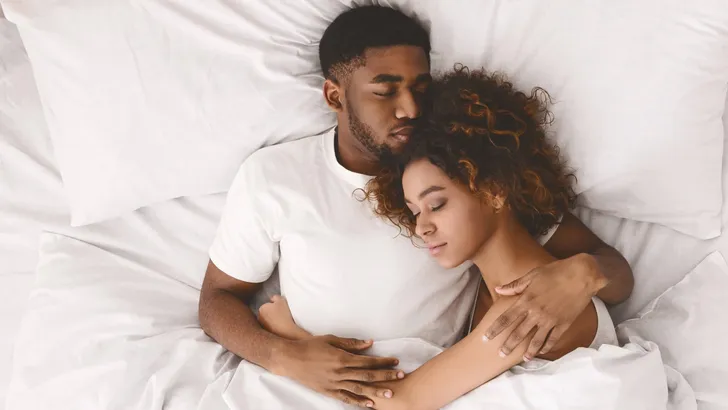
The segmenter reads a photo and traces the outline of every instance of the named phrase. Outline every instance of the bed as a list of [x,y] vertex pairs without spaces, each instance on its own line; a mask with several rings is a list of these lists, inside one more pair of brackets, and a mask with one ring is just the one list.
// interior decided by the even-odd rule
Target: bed
[[5,396],[10,380],[13,346],[34,280],[34,273],[38,256],[38,241],[42,224],[54,222],[62,223],[67,217],[67,211],[62,195],[59,175],[54,167],[44,117],[28,60],[15,26],[3,18],[0,11],[0,113],[0,262],[0,348],[0,408],[4,407]]
[[[4,96],[0,110],[0,139],[2,174],[0,189],[0,322],[0,404],[7,392],[7,410],[59,408],[83,409],[197,409],[210,406],[227,386],[241,360],[208,338],[200,328],[197,316],[197,301],[210,245],[225,201],[225,192],[198,194],[163,200],[106,220],[71,227],[72,216],[50,142],[31,67],[15,27],[4,19],[0,20],[0,60],[2,67],[0,82]],[[619,249],[629,261],[635,273],[635,289],[631,298],[611,311],[616,324],[638,316],[645,307],[676,284],[710,254],[717,252],[728,258],[728,209],[723,206],[721,236],[702,240],[659,224],[626,219],[580,206],[576,214],[605,241]],[[706,398],[701,408],[720,409],[728,393]],[[728,155],[723,151],[723,201],[728,200]],[[724,141],[728,142],[728,111],[723,111]]]

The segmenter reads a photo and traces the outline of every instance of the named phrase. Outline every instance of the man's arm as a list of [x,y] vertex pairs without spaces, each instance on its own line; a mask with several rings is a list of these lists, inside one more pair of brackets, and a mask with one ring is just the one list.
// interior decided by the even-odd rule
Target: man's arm
[[202,286],[199,304],[199,318],[202,329],[211,337],[233,353],[253,363],[271,371],[275,369],[274,352],[284,352],[291,346],[288,341],[264,330],[260,325],[248,305],[249,300],[261,285],[237,280],[227,275],[219,269],[210,260]]
[[632,270],[625,258],[615,249],[605,243],[578,219],[572,213],[567,213],[553,236],[543,247],[557,259],[566,259],[572,257],[583,258],[584,269],[593,270],[595,276],[599,278],[603,286],[596,295],[607,304],[617,304],[626,300],[630,295],[633,289],[634,281]]
[[374,397],[385,397],[387,389],[374,387],[370,382],[393,380],[398,378],[398,372],[390,368],[399,362],[394,358],[371,357],[352,354],[370,348],[373,342],[340,338],[330,335],[295,341],[282,338],[263,329],[247,304],[260,285],[234,279],[219,269],[210,260],[203,282],[199,305],[199,318],[202,329],[211,337],[233,353],[276,374],[294,379],[313,390],[340,400],[348,404],[364,406]]
[[508,354],[525,339],[533,329],[537,329],[525,356],[531,358],[549,352],[567,330],[595,294],[608,304],[623,302],[631,293],[634,281],[631,268],[619,252],[604,243],[588,228],[572,214],[567,213],[551,239],[543,247],[559,260],[535,269],[520,279],[496,289],[499,294],[520,296],[515,304],[496,320],[485,333],[486,338],[492,339],[514,323],[519,325],[510,333],[502,348],[503,353]]

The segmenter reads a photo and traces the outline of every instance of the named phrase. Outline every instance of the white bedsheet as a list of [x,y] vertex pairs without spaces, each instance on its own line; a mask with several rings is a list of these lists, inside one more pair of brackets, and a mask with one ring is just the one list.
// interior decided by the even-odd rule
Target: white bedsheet
[[[443,410],[518,409],[536,408],[540,409],[643,410],[651,409],[692,410],[697,408],[695,396],[687,382],[678,372],[662,363],[659,350],[655,344],[636,338],[622,347],[604,345],[597,349],[579,349],[552,363],[537,359],[524,366],[517,366],[444,407]],[[251,410],[275,408],[288,409],[308,408],[320,410],[339,410],[356,408],[317,394],[294,382],[268,373],[259,367],[243,361],[225,387],[226,377],[218,385],[224,406],[216,395],[208,394],[201,404],[202,408],[228,408],[232,410]],[[371,355],[400,357],[400,367],[407,372],[412,371],[431,358],[442,352],[441,348],[417,339],[397,339],[374,343]]]
[[[102,224],[79,228],[53,228],[41,236],[41,256],[29,309],[18,338],[13,380],[9,391],[8,410],[45,409],[209,409],[214,400],[221,398],[240,361],[204,335],[197,321],[197,303],[201,281],[207,260],[206,250],[212,239],[224,201],[224,194],[168,201]],[[631,300],[613,310],[616,322],[634,315],[652,299],[676,283],[714,249],[728,255],[728,236],[711,241],[700,241],[660,226],[623,220],[583,210],[578,214],[606,241],[616,245],[630,261],[635,270],[636,288]]]
[[[32,278],[28,273],[36,264],[38,231],[45,226],[50,232],[42,235],[40,261],[27,313],[17,340],[13,381],[9,391],[8,410],[49,409],[194,409],[218,396],[230,380],[240,361],[204,335],[197,322],[197,302],[202,275],[207,261],[206,250],[211,241],[224,200],[224,194],[167,201],[106,223],[77,229],[65,228],[68,220],[60,183],[52,159],[40,108],[22,48],[18,48],[12,28],[0,18],[0,91],[0,262],[0,405],[2,409],[4,369],[9,368],[8,353]],[[623,220],[581,209],[578,214],[602,238],[622,251],[635,269],[636,285],[632,299],[612,310],[616,323],[635,315],[643,306],[678,281],[712,251],[719,250],[728,258],[728,234],[711,241],[701,241],[660,226]],[[724,178],[724,198],[728,192],[728,178]],[[728,226],[728,213],[724,210],[724,228]]]
[[33,273],[38,259],[38,240],[42,224],[67,220],[59,177],[52,163],[52,155],[42,110],[29,63],[17,31],[13,25],[3,18],[0,10],[0,409],[4,408],[5,396],[11,373],[13,345],[34,279]]
[[13,24],[0,17],[0,261],[0,274],[34,271],[37,259],[38,237],[42,225],[49,223],[62,223],[67,213],[59,176],[52,159],[52,152],[42,108],[29,62],[16,28]]
[[[210,408],[210,400],[220,397],[240,361],[206,337],[198,327],[197,303],[202,276],[207,260],[206,249],[213,236],[225,196],[217,195],[170,201],[103,224],[80,228],[64,228],[43,234],[36,286],[32,293],[29,311],[23,322],[17,347],[13,382],[10,387],[8,409],[183,409]],[[650,266],[649,273],[659,272],[668,277],[659,281],[639,281],[638,286],[650,286],[650,292],[637,291],[636,296],[651,294],[653,287],[660,293],[671,285],[669,278],[681,278],[682,265],[694,265],[702,259],[705,250],[697,246],[676,257],[671,247],[653,251],[650,243],[669,243],[674,231],[632,228],[631,223],[622,223],[622,232],[639,232],[643,237],[620,238],[623,243],[644,251],[637,259],[636,268]],[[644,300],[633,303],[636,308],[649,302]],[[637,270],[638,277],[646,272]],[[695,262],[681,261],[694,258]]]

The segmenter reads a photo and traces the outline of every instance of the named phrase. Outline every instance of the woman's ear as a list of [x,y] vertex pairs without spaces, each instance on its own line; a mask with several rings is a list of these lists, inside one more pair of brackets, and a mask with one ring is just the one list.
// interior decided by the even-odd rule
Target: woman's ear
[[343,97],[341,87],[336,81],[331,79],[327,79],[324,84],[323,88],[325,100],[327,104],[333,111],[337,112],[341,112],[343,109],[343,105],[341,101]]
[[506,198],[503,194],[497,193],[499,194],[492,195],[490,199],[492,207],[493,207],[496,213],[500,213],[499,212],[507,207]]
[[484,203],[494,209],[495,213],[499,213],[499,212],[507,207],[507,197],[504,190],[498,186],[490,184],[481,188],[481,191]]

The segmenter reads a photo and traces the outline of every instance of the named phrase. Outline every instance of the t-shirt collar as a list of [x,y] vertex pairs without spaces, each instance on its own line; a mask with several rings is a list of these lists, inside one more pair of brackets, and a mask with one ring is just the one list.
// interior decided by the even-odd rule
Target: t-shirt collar
[[334,127],[323,135],[323,146],[325,153],[327,163],[333,172],[342,179],[353,185],[357,188],[364,188],[368,181],[372,179],[372,177],[367,175],[356,173],[349,170],[340,164],[336,156],[337,131],[337,127]]

